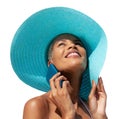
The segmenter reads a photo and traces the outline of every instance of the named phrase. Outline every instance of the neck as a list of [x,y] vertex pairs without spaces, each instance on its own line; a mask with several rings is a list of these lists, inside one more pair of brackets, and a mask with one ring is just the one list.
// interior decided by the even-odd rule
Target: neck
[[82,77],[81,79],[82,75],[82,73],[79,73],[79,74],[75,72],[76,73],[71,72],[73,73],[62,73],[70,82],[70,83],[72,90],[70,92],[71,99],[73,102],[74,103],[78,102],[79,98],[79,93],[81,82]]

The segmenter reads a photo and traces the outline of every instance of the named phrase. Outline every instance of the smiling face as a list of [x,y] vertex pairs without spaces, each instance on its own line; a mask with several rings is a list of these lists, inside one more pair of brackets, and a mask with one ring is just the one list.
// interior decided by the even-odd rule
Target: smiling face
[[86,69],[87,63],[87,57],[85,47],[84,49],[83,45],[80,40],[76,37],[70,34],[63,34],[65,35],[61,35],[56,38],[55,39],[53,43],[50,47],[49,54],[49,62],[54,64],[59,71],[77,72],[76,71],[82,72]]

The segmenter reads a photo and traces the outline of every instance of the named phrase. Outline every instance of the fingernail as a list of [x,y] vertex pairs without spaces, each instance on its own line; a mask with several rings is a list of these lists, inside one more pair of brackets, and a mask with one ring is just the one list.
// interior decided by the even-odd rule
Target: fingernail
[[57,74],[60,75],[62,73],[58,72]]

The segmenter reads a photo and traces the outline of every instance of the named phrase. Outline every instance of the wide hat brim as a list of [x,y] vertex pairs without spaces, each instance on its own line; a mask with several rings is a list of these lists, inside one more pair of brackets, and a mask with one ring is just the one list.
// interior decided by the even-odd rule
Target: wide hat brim
[[81,39],[85,46],[87,51],[89,65],[83,76],[82,82],[80,90],[80,95],[83,99],[87,100],[91,87],[91,81],[94,79],[96,83],[97,83],[100,72],[104,63],[107,47],[107,42],[105,34],[102,28],[92,19],[79,11],[70,8],[62,7],[54,7],[45,9],[39,11],[31,16],[26,20],[24,22],[18,29],[13,39],[11,46],[11,63],[14,70],[18,77],[24,82],[30,86],[35,88],[46,92],[50,90],[50,86],[46,80],[47,68],[47,53],[48,47],[54,37],[62,33],[71,33],[75,35]]

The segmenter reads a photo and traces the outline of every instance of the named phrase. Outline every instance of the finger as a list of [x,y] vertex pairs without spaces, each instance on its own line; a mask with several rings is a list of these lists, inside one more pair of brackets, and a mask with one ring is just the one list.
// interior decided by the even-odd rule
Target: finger
[[50,84],[51,90],[54,90],[56,88],[55,85],[55,79],[60,76],[60,72],[59,72],[53,76],[50,80]]
[[70,82],[66,80],[67,81],[64,81],[62,85],[64,90],[68,92],[68,87],[70,87]]
[[100,82],[100,87],[101,93],[102,91],[105,95],[106,93],[103,82],[102,78],[101,77],[99,78]]
[[96,90],[96,86],[97,88],[96,84],[94,80],[92,80],[92,86],[89,96],[89,98],[93,98],[91,97],[95,96]]
[[54,78],[55,79],[61,75],[61,73],[59,72],[55,74],[50,80]]
[[57,90],[55,84],[55,82],[56,78],[60,76],[60,72],[59,72],[53,76],[50,80],[51,93],[51,96],[50,96],[53,101],[54,99],[54,98],[57,94]]
[[101,90],[100,85],[101,81],[100,83],[100,78],[98,78],[97,88],[97,92],[100,92]]
[[59,77],[55,79],[55,83],[56,87],[58,90],[62,88],[61,84],[62,80],[65,81],[68,79],[62,75],[60,76]]

